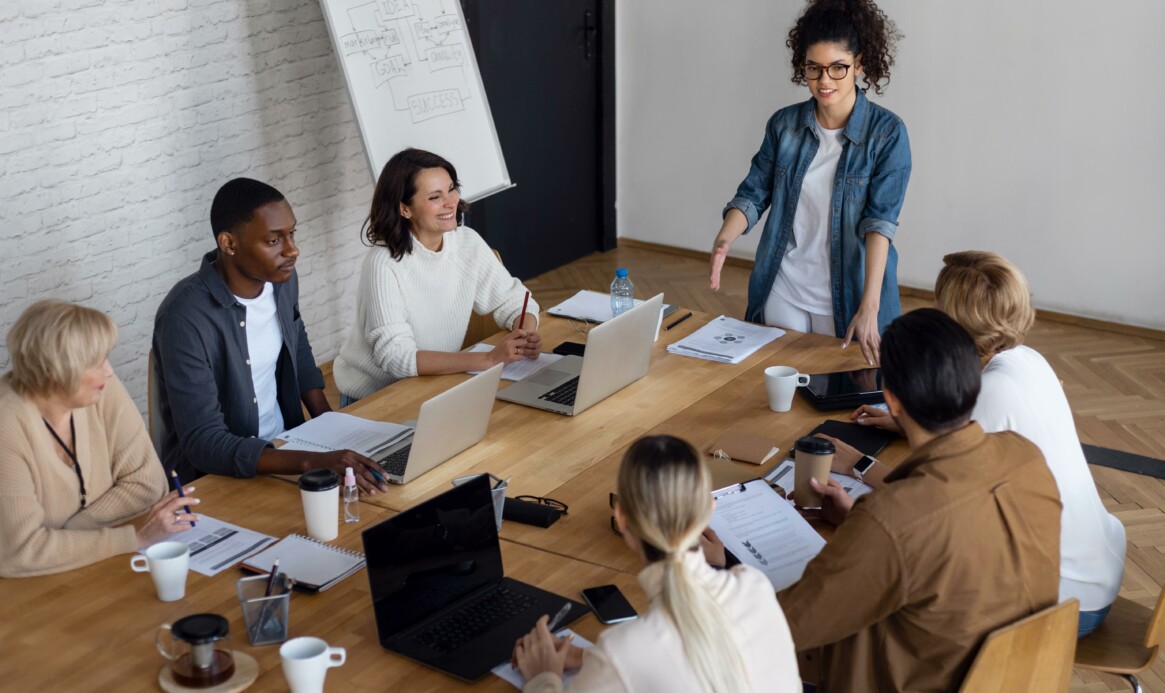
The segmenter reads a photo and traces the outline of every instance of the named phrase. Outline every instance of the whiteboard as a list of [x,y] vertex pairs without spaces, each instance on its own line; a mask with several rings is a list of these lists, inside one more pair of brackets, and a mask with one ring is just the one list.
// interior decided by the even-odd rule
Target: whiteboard
[[386,162],[401,149],[414,147],[440,154],[454,165],[460,178],[462,195],[469,202],[512,186],[500,146],[458,0],[321,0],[322,9],[347,86],[375,183]]

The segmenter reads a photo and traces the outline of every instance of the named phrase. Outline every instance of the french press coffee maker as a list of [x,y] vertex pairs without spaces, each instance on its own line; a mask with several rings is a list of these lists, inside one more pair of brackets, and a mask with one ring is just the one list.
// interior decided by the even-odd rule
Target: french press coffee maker
[[[219,684],[231,678],[235,670],[235,666],[229,639],[229,623],[223,616],[208,613],[187,616],[173,623],[161,626],[156,635],[157,650],[167,659],[175,682],[187,688],[208,688]],[[170,633],[168,647],[163,641],[163,630]]]

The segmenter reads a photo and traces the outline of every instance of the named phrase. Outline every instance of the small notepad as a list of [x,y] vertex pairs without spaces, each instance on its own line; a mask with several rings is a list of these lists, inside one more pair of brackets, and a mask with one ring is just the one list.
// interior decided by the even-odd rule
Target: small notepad
[[357,552],[349,551],[296,534],[292,534],[245,560],[241,567],[256,573],[269,573],[275,560],[280,559],[279,572],[284,573],[296,581],[296,587],[311,591],[323,591],[364,567],[366,563],[364,555]]

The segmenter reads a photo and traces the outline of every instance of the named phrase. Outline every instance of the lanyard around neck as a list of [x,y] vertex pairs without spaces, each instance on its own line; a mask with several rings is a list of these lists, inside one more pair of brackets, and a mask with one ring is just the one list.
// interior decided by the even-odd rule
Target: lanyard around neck
[[56,441],[72,461],[72,466],[77,476],[79,484],[81,500],[81,510],[85,509],[87,504],[87,494],[84,480],[75,451],[76,444],[75,425],[72,416],[70,416],[70,433],[74,448],[69,448],[46,420],[42,419],[50,433]]

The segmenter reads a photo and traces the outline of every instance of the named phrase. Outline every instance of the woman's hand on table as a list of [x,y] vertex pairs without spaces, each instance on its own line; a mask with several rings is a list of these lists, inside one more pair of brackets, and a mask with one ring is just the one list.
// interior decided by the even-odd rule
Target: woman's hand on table
[[[487,355],[490,367],[497,364],[508,364],[520,360],[526,356],[526,352],[528,340],[528,334],[525,330],[515,329],[506,335]],[[538,344],[542,342],[539,335]]]
[[140,551],[166,539],[171,535],[186,531],[191,528],[191,524],[199,519],[192,513],[185,512],[185,505],[197,506],[201,501],[192,496],[195,486],[184,487],[185,497],[180,496],[177,491],[171,491],[151,506],[147,512],[135,519],[132,524],[135,528],[137,539],[137,546]]
[[541,354],[542,338],[535,328],[517,331],[525,340],[525,346],[521,354],[526,358],[532,360],[537,360]]
[[549,615],[543,615],[538,621],[532,631],[518,640],[515,645],[511,665],[519,670],[527,681],[545,672],[551,672],[561,677],[565,669],[576,669],[581,666],[582,650],[570,643],[573,636],[559,638],[553,635],[548,628]]
[[863,426],[875,426],[883,429],[901,434],[902,432],[901,428],[889,411],[880,407],[868,405],[862,405],[852,412],[850,416],[851,421]]
[[701,548],[707,563],[712,566],[717,568],[721,568],[725,567],[727,562],[725,546],[716,533],[709,527],[704,530],[701,535],[699,540]]
[[847,348],[852,341],[856,341],[861,349],[863,356],[869,365],[874,366],[878,365],[880,342],[880,335],[878,331],[878,308],[863,304],[854,316],[845,334],[842,345],[843,349]]

